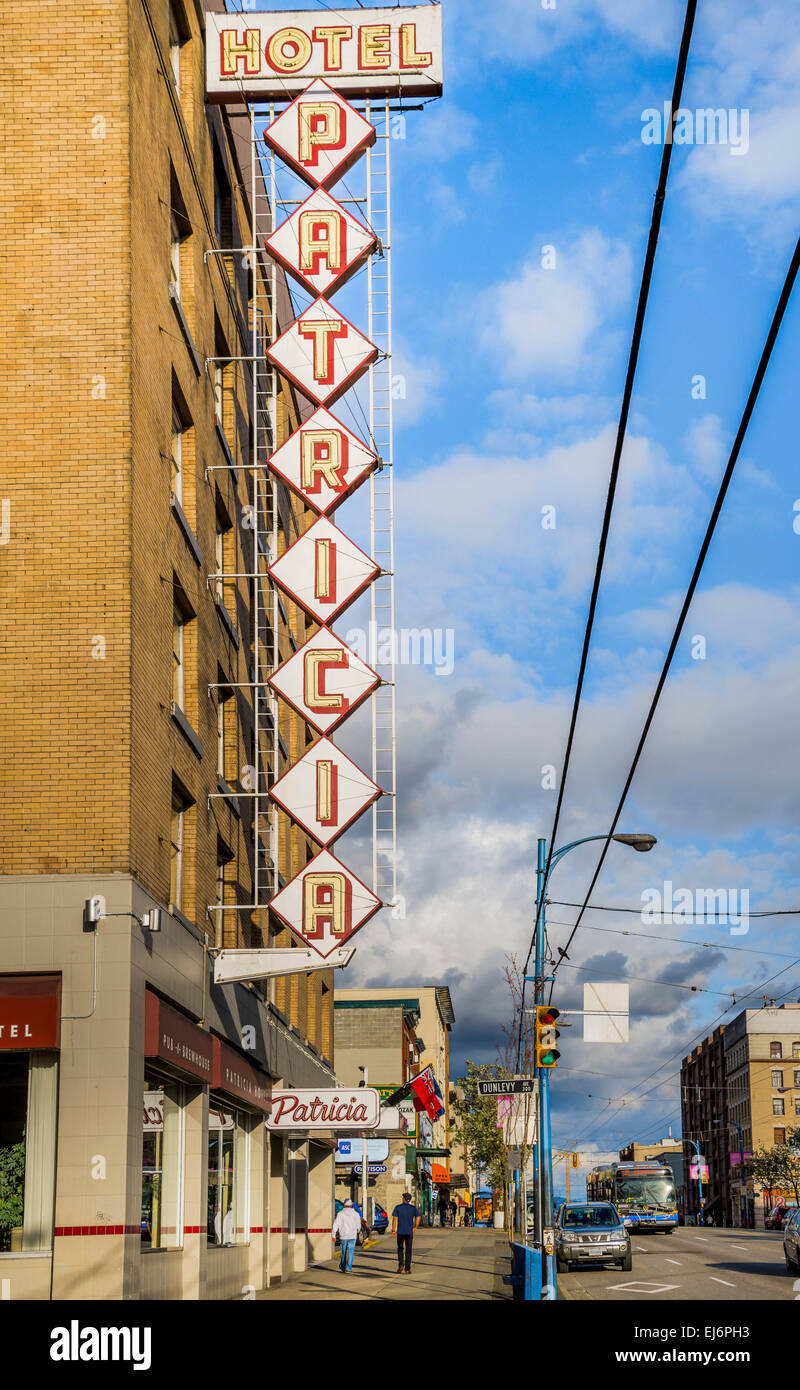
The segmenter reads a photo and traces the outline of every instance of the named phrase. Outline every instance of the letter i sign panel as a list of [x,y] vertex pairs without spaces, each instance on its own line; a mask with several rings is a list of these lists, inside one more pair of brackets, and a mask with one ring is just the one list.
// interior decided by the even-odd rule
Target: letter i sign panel
[[376,139],[376,129],[323,79],[319,78],[312,82],[264,131],[264,141],[311,186],[328,189],[340,179]]

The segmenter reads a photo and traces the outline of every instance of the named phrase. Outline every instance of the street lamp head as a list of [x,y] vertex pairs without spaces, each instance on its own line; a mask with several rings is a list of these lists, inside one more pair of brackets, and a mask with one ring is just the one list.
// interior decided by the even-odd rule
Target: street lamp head
[[637,834],[615,834],[612,838],[616,841],[631,846],[638,852],[649,852],[657,842],[656,837],[649,834],[635,833]]

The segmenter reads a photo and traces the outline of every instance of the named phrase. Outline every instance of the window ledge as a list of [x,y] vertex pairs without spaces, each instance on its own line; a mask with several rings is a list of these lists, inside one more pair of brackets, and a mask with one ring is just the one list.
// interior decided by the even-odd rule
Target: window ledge
[[8,1251],[0,1252],[0,1261],[36,1258],[52,1258],[53,1254],[52,1248],[48,1249],[27,1250],[19,1251]]
[[203,743],[180,708],[173,700],[170,706],[171,717],[197,757],[201,759],[203,755]]
[[235,627],[234,622],[229,613],[222,599],[217,598],[215,601],[217,612],[237,650],[240,648],[240,639]]
[[218,785],[219,789],[223,794],[230,810],[235,814],[238,819],[241,819],[241,812],[237,798],[235,793],[223,777],[220,775],[218,778]]
[[171,284],[169,291],[170,300],[191,357],[193,367],[198,378],[201,376],[203,367],[188,324],[179,296]]
[[177,497],[171,491],[170,496],[170,507],[188,543],[197,567],[202,567],[202,557],[198,541]]
[[216,428],[217,436],[229,467],[236,477],[237,471],[232,452],[223,427],[218,418],[216,421]]

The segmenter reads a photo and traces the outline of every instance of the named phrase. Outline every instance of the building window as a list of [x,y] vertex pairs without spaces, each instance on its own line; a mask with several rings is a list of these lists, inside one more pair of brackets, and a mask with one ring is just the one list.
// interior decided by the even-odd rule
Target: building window
[[171,491],[178,502],[182,504],[183,500],[184,436],[186,426],[173,405],[171,441]]
[[183,712],[185,699],[185,653],[184,630],[186,623],[186,617],[178,605],[174,602],[173,609],[172,680],[172,701]]
[[169,52],[171,69],[177,93],[181,95],[181,76],[182,56],[181,51],[188,38],[187,28],[184,15],[174,0],[170,0],[169,9]]
[[783,1097],[773,1097],[773,1116],[783,1116],[785,1113],[785,1105]]
[[782,1046],[780,1041],[770,1041],[770,1059],[782,1059]]
[[800,1098],[795,1097],[794,1102],[794,1108],[796,1116],[800,1116]]
[[174,169],[171,169],[170,186],[170,296],[180,303],[184,300],[186,289],[186,276],[189,269],[189,257],[191,249],[191,225]]
[[793,1075],[793,1083],[794,1087],[800,1088],[800,1069],[795,1069]]
[[183,1244],[182,1201],[184,1134],[183,1088],[179,1083],[146,1071],[144,1083],[142,1166],[141,1243],[145,1249],[177,1248]]
[[220,247],[229,248],[233,247],[233,216],[231,187],[222,157],[215,143],[213,156],[214,174],[214,224],[216,236]]
[[784,1145],[786,1141],[786,1131],[784,1127],[776,1127],[773,1131],[773,1139],[774,1145]]
[[783,1088],[783,1071],[780,1069],[773,1069],[771,1072],[771,1084],[774,1089]]
[[52,1249],[55,1182],[55,1158],[58,1079],[58,1056],[53,1051],[0,1053],[0,1252],[12,1253]]
[[173,787],[170,840],[170,904],[181,911],[184,900],[184,871],[186,816],[188,804],[181,794]]
[[207,1232],[208,1245],[227,1246],[249,1242],[249,1130],[246,1118],[242,1113],[230,1107],[229,1103],[212,1095],[210,1099],[208,1145]]
[[793,1041],[792,1046],[792,1059],[800,1059],[800,1041]]

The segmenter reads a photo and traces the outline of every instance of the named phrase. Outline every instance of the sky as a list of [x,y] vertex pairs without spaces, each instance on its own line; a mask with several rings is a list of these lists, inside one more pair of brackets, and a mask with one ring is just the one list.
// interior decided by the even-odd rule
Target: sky
[[[361,932],[346,984],[448,983],[455,1011],[452,1075],[473,1061],[495,1061],[510,1008],[503,967],[526,954],[532,925],[537,837],[549,835],[557,796],[542,769],[560,776],[661,149],[643,141],[643,112],[669,101],[685,6],[669,0],[559,0],[548,10],[536,0],[444,0],[445,96],[399,122],[392,146],[393,371],[403,380],[395,416],[397,626],[452,633],[453,671],[405,664],[397,679],[399,884],[403,916],[383,913]],[[585,981],[630,981],[630,1043],[584,1044],[579,1016],[563,1032],[552,1088],[554,1144],[580,1148],[583,1171],[633,1138],[646,1142],[680,1130],[679,1060],[716,1024],[771,995],[800,1000],[799,917],[753,919],[743,934],[719,924],[645,925],[638,916],[646,890],[746,890],[752,911],[800,905],[797,730],[800,705],[800,479],[797,468],[800,307],[795,296],[786,318],[620,829],[651,832],[659,842],[648,856],[611,847],[592,900],[635,912],[588,911],[555,986],[555,1005],[580,1010]],[[694,30],[682,107],[733,110],[740,142],[675,146],[592,648],[558,840],[604,833],[616,805],[800,228],[800,39],[793,0],[702,0]],[[563,946],[593,873],[598,847],[589,844],[567,855],[550,879],[549,942]],[[363,876],[370,871],[369,817],[340,841],[340,857]],[[368,715],[356,714],[339,739],[368,768]],[[346,532],[364,543],[366,488],[336,514]],[[362,276],[340,298],[357,325],[366,325]],[[336,625],[342,637],[368,614],[361,604]]]

